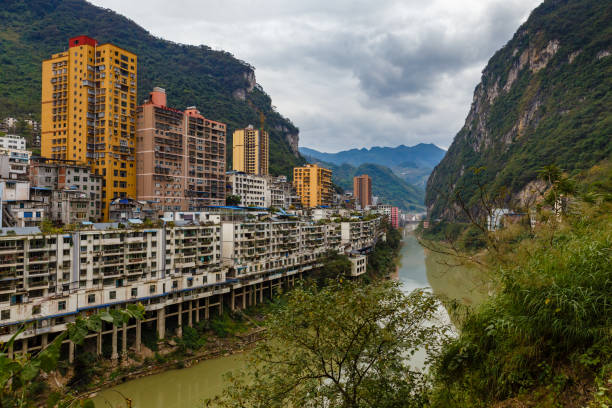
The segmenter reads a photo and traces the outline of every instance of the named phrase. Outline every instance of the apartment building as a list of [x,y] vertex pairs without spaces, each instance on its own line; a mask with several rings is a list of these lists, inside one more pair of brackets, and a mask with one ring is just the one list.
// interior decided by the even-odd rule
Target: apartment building
[[251,124],[245,128],[234,131],[233,136],[233,170],[250,174],[263,176],[268,175],[269,155],[269,136],[267,132],[262,129],[254,129]]
[[399,228],[400,212],[398,207],[392,207],[391,210],[390,222],[395,229]]
[[315,164],[308,164],[302,167],[295,167],[293,171],[293,184],[296,190],[298,196],[300,196],[302,205],[307,208],[312,208],[320,206],[328,206],[332,204],[333,198],[333,191],[331,178],[332,176],[332,171],[319,166]]
[[8,134],[0,137],[0,150],[26,150],[26,142],[25,138],[17,135],[12,134]]
[[209,205],[225,205],[225,160],[226,128],[225,124],[204,118],[195,107],[190,107],[183,111],[168,107],[166,93],[163,88],[155,87],[146,102],[138,108],[137,125],[137,173],[138,181],[137,200],[149,202],[159,215],[167,211],[200,211]]
[[[346,243],[359,242],[371,249],[380,233],[376,220],[341,223],[317,223],[304,219],[253,218],[253,212],[224,210],[224,214],[210,214],[211,221],[188,222],[176,220],[172,226],[145,227],[141,224],[129,224],[123,229],[117,223],[95,224],[88,228],[65,234],[42,235],[38,228],[0,228],[0,316],[0,342],[6,342],[24,321],[32,322],[8,351],[10,355],[40,349],[66,328],[66,324],[97,309],[124,307],[129,303],[142,303],[146,310],[145,320],[127,323],[122,327],[104,324],[100,332],[88,334],[86,342],[94,342],[97,353],[102,354],[102,343],[112,343],[112,360],[127,353],[127,337],[137,350],[141,349],[141,324],[155,324],[160,338],[166,337],[166,321],[177,327],[176,335],[180,336],[183,325],[192,325],[202,319],[208,319],[211,313],[222,313],[225,304],[234,309],[261,302],[265,293],[271,296],[282,286],[289,287],[306,272],[321,265],[321,260],[328,250],[341,252],[346,250]],[[74,344],[67,342],[63,346],[72,362],[77,351]],[[357,260],[354,275],[360,273],[363,264]],[[122,341],[118,346],[118,332],[123,332]]]
[[270,196],[268,188],[268,180],[266,177],[235,171],[230,171],[226,173],[228,186],[231,190],[231,194],[240,197],[241,199],[240,205],[247,207],[269,207],[269,199],[266,198]]
[[341,243],[345,248],[349,248],[353,251],[364,252],[369,252],[375,244],[379,234],[381,218],[376,218],[366,221],[359,221],[341,222]]
[[287,209],[301,206],[301,201],[291,183],[288,182],[286,176],[280,176],[276,177],[268,176],[267,181],[266,202],[266,206]]
[[89,165],[94,173],[103,177],[101,196],[101,217],[108,221],[109,214],[108,209],[110,201],[116,197],[134,197],[136,193],[135,149],[137,80],[137,55],[112,44],[99,44],[95,39],[85,36],[70,38],[68,50],[53,55],[50,59],[43,61],[42,68],[41,154],[46,158],[72,160]]
[[[33,193],[42,199],[38,199],[50,205],[50,218],[66,224],[85,221],[101,221],[102,213],[101,195],[103,186],[103,179],[100,175],[93,173],[88,165],[80,164],[76,161],[56,159],[36,158],[31,161],[29,169],[29,177]],[[43,194],[46,189],[48,194]]]
[[353,178],[353,195],[358,203],[362,209],[366,209],[372,205],[372,189],[371,178],[366,174],[362,174],[364,175],[357,176]]
[[8,149],[0,149],[0,179],[23,180],[28,180],[28,167],[30,160],[31,154],[32,153],[26,150]]

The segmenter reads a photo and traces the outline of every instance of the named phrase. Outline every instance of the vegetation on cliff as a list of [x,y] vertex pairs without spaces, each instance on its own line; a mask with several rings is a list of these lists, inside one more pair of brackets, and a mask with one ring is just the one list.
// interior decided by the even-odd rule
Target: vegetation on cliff
[[259,112],[265,113],[266,129],[270,131],[270,171],[274,174],[290,174],[291,167],[304,161],[289,143],[291,136],[297,136],[299,131],[292,122],[275,111],[270,98],[255,82],[254,67],[237,59],[227,52],[213,50],[205,45],[193,46],[174,43],[155,37],[132,21],[110,10],[99,8],[83,0],[6,0],[0,9],[0,62],[3,67],[0,71],[0,118],[8,116],[40,118],[41,72],[41,61],[68,48],[68,38],[79,35],[88,35],[103,43],[110,42],[138,54],[138,100],[142,101],[155,85],[167,89],[169,106],[181,108],[194,105],[208,118],[228,123],[228,146],[231,146],[232,130],[251,124],[259,126]]
[[[460,335],[446,344],[433,367],[434,381],[430,403],[435,407],[469,407],[492,406],[503,401],[502,406],[538,406],[603,407],[612,402],[612,270],[612,161],[604,161],[573,180],[549,167],[539,172],[541,178],[549,178],[551,182],[541,200],[535,203],[531,215],[534,223],[510,222],[498,231],[479,234],[485,252],[465,251],[458,253],[457,259],[474,260],[489,270],[498,288],[488,301],[475,310],[453,310],[462,314]],[[450,253],[458,249],[453,243],[465,235],[468,229],[445,224],[445,243],[438,243],[435,248]],[[573,186],[571,194],[567,192],[569,183]],[[453,235],[448,231],[459,231]]]
[[453,199],[447,191],[462,191],[469,205],[474,206],[478,198],[474,173],[469,169],[483,167],[487,170],[485,182],[490,186],[490,191],[508,190],[508,201],[516,201],[518,193],[537,177],[536,170],[546,164],[556,164],[572,174],[587,169],[612,153],[612,118],[609,113],[612,102],[612,52],[610,41],[612,34],[612,3],[595,0],[546,0],[536,9],[508,43],[491,58],[474,93],[474,100],[464,126],[456,136],[445,157],[435,169],[428,182],[425,202],[433,219],[441,216],[452,219],[460,215],[450,205]]

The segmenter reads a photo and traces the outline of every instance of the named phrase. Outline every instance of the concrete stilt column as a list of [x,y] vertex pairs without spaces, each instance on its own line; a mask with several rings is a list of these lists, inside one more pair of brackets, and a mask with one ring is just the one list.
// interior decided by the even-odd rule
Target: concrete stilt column
[[248,288],[244,287],[242,289],[242,308],[243,310],[246,309],[246,303],[247,289]]
[[165,337],[165,307],[162,308],[157,311],[157,322],[158,338],[160,339],[164,339]]
[[259,284],[260,288],[259,289],[259,303],[263,303],[263,282]]
[[136,320],[136,332],[135,347],[137,352],[141,352],[141,346],[142,328],[142,324],[141,320]]
[[124,359],[127,355],[127,327],[126,323],[123,324],[122,337],[122,356]]
[[209,316],[210,298],[208,297],[206,298],[205,299],[205,311],[204,316],[205,320],[209,320]]
[[195,321],[197,324],[200,320],[201,302],[201,301],[202,300],[198,299],[196,301],[196,306]]
[[254,305],[254,287],[252,284],[249,289],[249,305],[252,306]]
[[178,337],[182,337],[182,315],[183,313],[182,302],[179,302],[178,305],[178,320],[177,335]]
[[189,301],[189,311],[188,322],[188,326],[191,327],[193,326],[193,301]]
[[223,313],[223,295],[218,295],[219,303],[219,315],[220,317]]
[[118,358],[117,338],[118,336],[117,326],[113,323],[112,330],[112,349],[111,360],[117,360]]
[[47,333],[43,333],[41,337],[41,350],[44,350],[48,345],[48,335]]
[[101,330],[97,333],[96,340],[96,354],[99,356],[103,355],[102,354],[102,345],[103,339],[102,330]]
[[71,365],[74,361],[75,353],[75,343],[71,341],[68,341],[69,349],[69,351],[68,360]]
[[232,287],[231,294],[231,300],[230,307],[231,311],[234,311],[235,309],[235,291]]
[[27,338],[22,340],[22,354],[25,355],[28,353],[28,340]]

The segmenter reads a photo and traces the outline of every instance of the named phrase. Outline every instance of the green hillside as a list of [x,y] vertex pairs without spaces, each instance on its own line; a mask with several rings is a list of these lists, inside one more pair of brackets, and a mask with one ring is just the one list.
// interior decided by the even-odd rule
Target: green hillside
[[483,72],[481,82],[476,88],[472,106],[464,126],[456,136],[445,157],[434,170],[427,184],[426,203],[431,216],[452,218],[448,191],[461,191],[470,205],[476,202],[476,183],[472,168],[485,167],[480,176],[491,191],[505,189],[510,192],[510,200],[517,200],[520,191],[537,178],[537,169],[553,163],[573,174],[588,168],[612,154],[612,2],[596,0],[546,0],[536,9],[508,43],[492,57]]
[[156,38],[132,21],[112,11],[96,7],[82,0],[2,0],[0,11],[0,117],[11,116],[21,117],[31,114],[35,118],[40,118],[41,72],[41,61],[67,48],[69,38],[78,35],[88,35],[103,43],[110,42],[136,53],[139,57],[138,74],[139,101],[143,99],[154,86],[166,87],[169,105],[178,108],[195,105],[205,116],[228,124],[228,145],[231,146],[231,134],[234,129],[250,124],[259,125],[258,109],[266,115],[266,126],[271,135],[270,171],[274,174],[291,174],[291,167],[304,162],[297,151],[298,128],[273,109],[270,98],[255,82],[253,67],[226,52],[213,50],[206,46],[188,46]]

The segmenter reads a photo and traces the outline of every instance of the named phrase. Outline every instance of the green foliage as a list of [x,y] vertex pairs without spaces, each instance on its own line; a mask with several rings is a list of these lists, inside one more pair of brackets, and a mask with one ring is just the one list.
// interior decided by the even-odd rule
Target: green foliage
[[[16,332],[8,342],[0,346],[0,402],[2,407],[24,407],[33,404],[32,399],[36,397],[32,392],[36,377],[42,372],[49,373],[58,367],[62,342],[67,339],[76,344],[82,343],[88,331],[99,331],[103,320],[119,326],[131,319],[142,319],[144,315],[144,306],[131,304],[124,309],[114,309],[110,311],[103,311],[85,318],[77,317],[74,323],[70,323],[67,330],[55,337],[47,346],[35,355],[16,355],[10,359],[8,355],[8,350],[14,343],[16,338],[25,330],[25,326]],[[62,407],[74,402],[75,398],[71,395],[66,395],[55,404]]]
[[226,205],[231,206],[240,205],[241,201],[241,197],[237,195],[230,195],[226,196]]
[[270,173],[291,176],[291,168],[304,162],[302,158],[292,153],[285,135],[297,135],[298,130],[291,121],[276,112],[272,105],[270,97],[258,86],[246,94],[246,101],[233,97],[234,90],[249,88],[248,76],[255,71],[248,63],[237,59],[227,52],[213,50],[206,45],[192,46],[178,44],[155,37],[129,19],[109,10],[96,7],[82,0],[8,0],[3,2],[0,11],[0,62],[4,68],[0,72],[0,117],[8,116],[25,117],[31,115],[36,119],[40,120],[41,70],[42,60],[67,48],[69,38],[79,35],[88,35],[95,38],[101,43],[110,42],[138,54],[138,100],[142,101],[155,85],[167,89],[169,106],[180,108],[196,105],[205,117],[228,124],[227,150],[228,164],[231,159],[231,135],[234,130],[252,124],[259,125],[258,110],[264,113],[266,120],[266,129],[270,134]]
[[[477,204],[478,196],[474,176],[466,169],[482,167],[487,169],[483,182],[488,185],[491,192],[504,186],[513,195],[537,178],[537,170],[548,163],[561,166],[571,175],[590,167],[612,154],[612,117],[609,113],[612,105],[612,57],[601,57],[600,52],[608,50],[612,28],[609,23],[612,13],[611,3],[595,0],[579,1],[564,1],[546,0],[537,8],[509,42],[490,59],[475,93],[477,102],[464,126],[456,136],[445,157],[433,172],[428,182],[425,202],[434,218],[443,215],[453,217],[448,212],[452,198],[448,194],[449,189],[463,192],[469,205]],[[519,71],[516,80],[507,91],[503,89],[512,69],[516,69],[524,55],[540,53],[552,41],[558,41],[559,48],[546,67],[536,72],[529,68],[529,62]],[[498,96],[494,99],[490,98],[496,83]]]
[[543,226],[534,239],[524,240],[512,248],[512,260],[499,264],[501,286],[496,294],[486,303],[463,321],[459,337],[450,341],[437,361],[434,372],[438,381],[435,396],[436,406],[481,406],[487,403],[512,397],[541,385],[548,385],[557,395],[577,379],[590,378],[601,366],[612,364],[612,282],[610,275],[612,268],[612,219],[609,205],[600,207],[581,207],[575,215],[566,217],[568,224],[557,227]]
[[259,343],[252,356],[248,372],[238,374],[230,378],[231,383],[217,399],[208,402],[208,406],[246,408],[254,407],[323,406],[330,408],[343,407],[360,408],[423,407],[427,379],[424,374],[412,368],[406,357],[424,349],[434,352],[445,333],[445,329],[423,324],[434,316],[438,306],[433,296],[418,290],[407,296],[398,288],[398,284],[387,281],[364,286],[356,280],[322,287],[297,288],[287,294],[285,303],[279,305],[266,322],[268,341]]
[[346,255],[338,253],[334,251],[329,251],[323,260],[322,259],[323,266],[312,272],[309,277],[311,279],[320,287],[324,286],[331,281],[336,281],[342,279],[343,277],[350,276],[351,268],[351,262]]
[[204,347],[207,341],[205,336],[195,328],[187,326],[182,327],[182,337],[176,338],[175,341],[183,353],[189,350],[196,351]]
[[215,335],[221,338],[225,338],[233,336],[238,333],[245,331],[246,327],[244,323],[240,314],[236,314],[231,317],[227,312],[221,316],[218,316],[210,319],[207,324],[207,328],[213,331]]
[[76,354],[73,366],[74,370],[74,374],[68,383],[69,387],[76,390],[81,390],[89,386],[96,372],[95,365],[97,360],[95,355],[90,352],[81,352]]
[[401,245],[401,233],[396,229],[392,227],[389,223],[386,222],[382,225],[385,231],[386,237],[386,241],[380,240],[377,243],[372,253],[367,256],[367,270],[369,278],[383,278],[394,272],[397,267],[398,255]]

